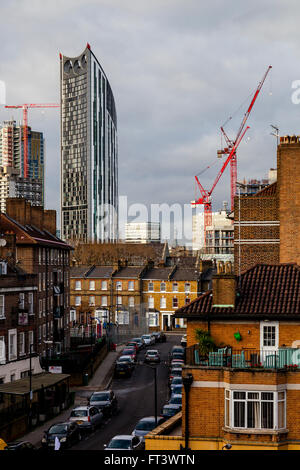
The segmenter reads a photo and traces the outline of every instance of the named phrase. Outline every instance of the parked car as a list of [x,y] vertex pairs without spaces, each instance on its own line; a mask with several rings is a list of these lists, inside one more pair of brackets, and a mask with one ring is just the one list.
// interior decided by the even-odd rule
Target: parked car
[[134,338],[130,341],[137,343],[138,347],[138,351],[142,350],[145,346],[145,344],[142,338],[140,337],[138,338]]
[[180,359],[181,360],[177,359],[173,359],[175,360],[172,360],[170,366],[171,368],[176,367],[183,367],[184,363],[184,361]]
[[166,419],[168,419],[176,414],[181,410],[179,408],[178,410],[178,405],[171,404],[167,404],[163,406],[162,412],[162,416]]
[[170,370],[169,379],[169,383],[171,383],[173,379],[173,378],[177,376],[182,377],[182,368],[180,367],[175,367]]
[[174,345],[171,351],[171,355],[173,356],[173,354],[178,353],[184,354],[185,352],[183,347],[182,346]]
[[132,356],[133,360],[136,361],[137,359],[137,352],[135,348],[136,347],[129,347],[129,346],[123,349],[125,350],[122,351],[122,355],[128,355]]
[[37,450],[37,447],[36,447],[31,443],[28,441],[12,441],[14,442],[7,443],[5,448],[3,449],[5,450],[9,450],[9,451],[13,450],[14,451],[28,451]]
[[159,342],[160,340],[160,332],[152,332],[153,337],[154,335],[155,341],[155,342]]
[[175,376],[172,380],[170,384],[170,387],[171,391],[173,390],[176,385],[181,385],[181,387],[183,383],[182,380],[182,376]]
[[52,425],[48,430],[44,431],[44,436],[42,439],[42,448],[54,449],[55,443],[55,438],[57,437],[60,443],[61,448],[67,448],[81,440],[81,431],[79,426],[76,422],[72,422],[59,422]]
[[137,350],[135,351],[138,352],[138,343],[134,341],[131,341],[126,344],[126,348],[129,347],[133,347]]
[[144,362],[147,363],[160,363],[160,356],[158,351],[156,350],[147,350],[146,354],[145,352]]
[[162,331],[160,333],[160,342],[166,342],[167,338],[166,334]]
[[142,335],[142,339],[144,340],[146,346],[152,345],[155,344],[155,339],[153,335],[149,334],[144,334],[146,335]]
[[183,353],[176,352],[172,354],[171,357],[172,360],[179,359],[177,360],[182,360],[184,362],[185,355],[183,354],[185,353]]
[[89,404],[98,408],[103,413],[104,417],[106,417],[116,413],[118,409],[118,402],[117,398],[115,394],[112,390],[108,390],[106,391],[94,392],[89,399]]
[[182,404],[182,394],[172,394],[172,395],[168,403],[168,404],[175,405],[177,405],[181,410]]
[[120,356],[116,362],[114,371],[114,375],[117,376],[131,376],[132,373],[134,368],[135,363],[131,356],[126,355],[128,356]]
[[182,383],[181,384],[173,385],[173,388],[171,388],[171,398],[173,394],[178,394],[182,395],[183,386]]
[[156,424],[154,415],[149,417],[145,417],[138,421],[132,433],[133,436],[139,436],[143,438],[144,441],[144,436],[161,424],[165,421],[164,417],[162,416],[158,416],[157,419],[157,426]]
[[188,335],[184,334],[181,339],[181,345],[182,347],[186,347],[187,343],[187,336]]
[[104,445],[105,450],[143,450],[145,447],[145,445],[142,438],[138,436],[126,435],[115,435],[110,441],[108,445]]
[[94,431],[97,427],[101,425],[104,416],[102,411],[97,408],[98,407],[92,406],[87,405],[85,406],[78,406],[72,410],[70,416],[69,421],[77,423],[82,430]]

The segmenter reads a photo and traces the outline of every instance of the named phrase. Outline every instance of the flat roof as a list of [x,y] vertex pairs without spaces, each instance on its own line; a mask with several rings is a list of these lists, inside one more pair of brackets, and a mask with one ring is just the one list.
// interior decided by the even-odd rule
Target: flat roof
[[[31,386],[33,392],[40,390],[42,388],[48,388],[57,384],[61,382],[70,377],[70,374],[57,374],[45,372],[38,374],[32,375],[32,388]],[[26,377],[12,382],[6,383],[0,385],[0,393],[18,395],[24,395],[29,394],[30,390],[30,378]]]

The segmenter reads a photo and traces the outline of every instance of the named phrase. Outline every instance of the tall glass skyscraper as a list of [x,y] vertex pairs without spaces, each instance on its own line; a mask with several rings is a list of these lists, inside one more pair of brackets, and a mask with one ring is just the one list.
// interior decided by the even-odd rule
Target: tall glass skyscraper
[[68,240],[77,239],[85,242],[96,241],[102,242],[118,240],[118,156],[117,133],[117,119],[114,98],[109,82],[99,62],[87,44],[86,49],[77,57],[69,57],[60,55],[60,88],[61,110],[61,235],[63,239]]

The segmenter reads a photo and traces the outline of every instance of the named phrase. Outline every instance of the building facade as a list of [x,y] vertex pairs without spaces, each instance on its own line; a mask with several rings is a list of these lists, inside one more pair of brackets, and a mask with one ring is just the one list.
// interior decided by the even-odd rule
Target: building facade
[[156,242],[161,243],[161,230],[160,223],[150,222],[144,222],[138,223],[132,222],[130,223],[126,223],[125,228],[125,241],[129,243],[147,243]]
[[31,130],[28,126],[28,177],[24,173],[24,151],[23,126],[17,126],[15,121],[5,121],[0,129],[0,208],[1,212],[5,212],[6,208],[6,199],[9,197],[23,197],[34,205],[44,206],[44,169],[45,147],[43,133]]
[[[1,258],[25,274],[25,279],[31,276],[31,282],[30,286],[33,290],[33,298],[26,292],[25,296],[20,297],[21,303],[28,314],[26,320],[33,330],[33,338],[34,352],[40,356],[45,357],[65,351],[69,346],[69,324],[70,320],[69,307],[69,285],[70,253],[71,247],[56,237],[56,212],[42,209],[41,207],[31,206],[28,201],[21,199],[7,199],[7,214],[0,213],[0,231],[6,238],[9,234],[15,238],[14,243],[6,244],[1,250]],[[12,301],[5,299],[6,291],[10,292],[9,287],[13,292],[17,289],[13,286],[9,286],[5,277],[6,287],[2,301],[4,308],[4,316],[2,324],[2,332],[11,328],[9,323],[12,316],[18,317],[19,312],[17,302],[12,310]],[[15,338],[19,345],[18,331]],[[19,291],[22,284],[17,285]],[[20,295],[24,292],[21,288]],[[18,324],[16,319],[14,324]],[[10,357],[7,352],[6,357]]]
[[85,242],[96,241],[101,242],[118,240],[118,163],[117,118],[114,97],[108,80],[100,64],[88,44],[85,49],[78,57],[69,57],[60,55],[60,91],[61,113],[61,235],[64,240],[77,239]]

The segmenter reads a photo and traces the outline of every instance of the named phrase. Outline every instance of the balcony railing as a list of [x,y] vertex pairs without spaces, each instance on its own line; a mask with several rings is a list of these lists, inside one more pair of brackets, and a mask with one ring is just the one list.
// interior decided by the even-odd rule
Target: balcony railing
[[190,365],[212,367],[224,367],[245,369],[247,368],[270,369],[300,370],[300,349],[294,348],[288,348],[284,347],[276,349],[263,350],[249,349],[236,350],[229,347],[221,348],[204,356],[200,354],[198,345],[194,345],[186,349],[186,364]]

